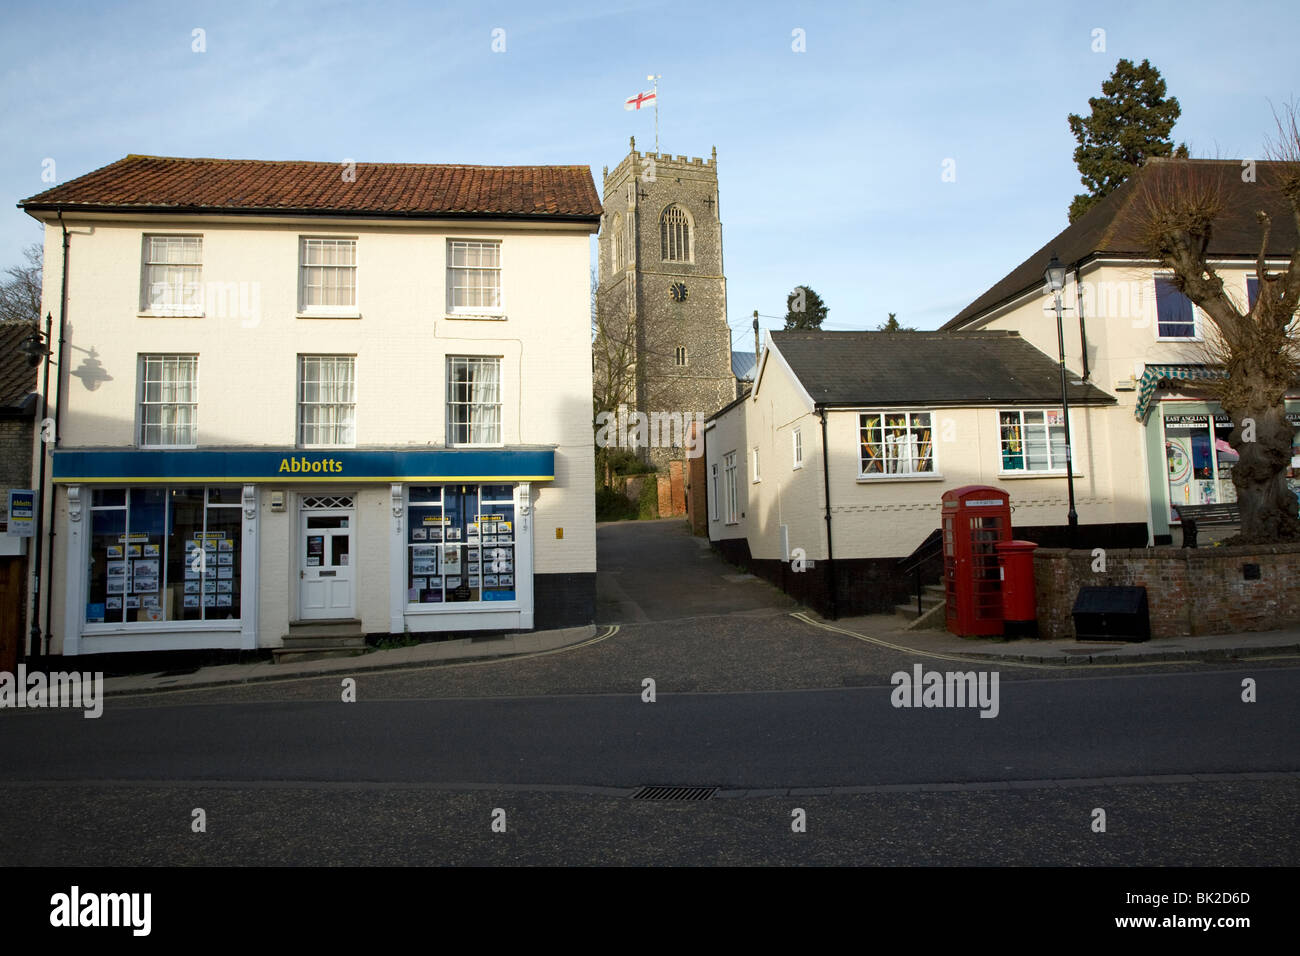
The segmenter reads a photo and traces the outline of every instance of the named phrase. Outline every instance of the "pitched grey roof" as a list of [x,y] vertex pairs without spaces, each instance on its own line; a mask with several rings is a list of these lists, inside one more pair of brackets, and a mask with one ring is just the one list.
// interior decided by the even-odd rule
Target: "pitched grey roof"
[[[896,406],[948,406],[1002,404],[1060,404],[1059,365],[1015,333],[1002,331],[960,332],[861,332],[795,331],[770,333],[774,344],[816,403],[832,405]],[[1069,401],[1080,404],[1114,404],[1115,398],[1091,385],[1074,385],[1076,374],[1068,373]]]
[[738,351],[732,350],[731,355],[731,365],[732,371],[736,378],[746,381],[752,381],[757,362],[756,355],[752,352]]
[[1256,257],[1262,233],[1255,217],[1258,209],[1268,210],[1272,218],[1268,255],[1289,259],[1298,242],[1296,222],[1280,188],[1284,163],[1261,161],[1255,164],[1256,180],[1243,182],[1241,160],[1176,160],[1159,158],[1151,160],[1117,189],[1068,226],[944,325],[942,329],[954,329],[1044,283],[1044,272],[1053,254],[1069,267],[1098,256],[1140,259],[1151,258],[1141,239],[1141,224],[1147,205],[1145,193],[1158,194],[1187,183],[1216,185],[1221,191],[1224,204],[1207,251],[1210,256],[1220,258]]

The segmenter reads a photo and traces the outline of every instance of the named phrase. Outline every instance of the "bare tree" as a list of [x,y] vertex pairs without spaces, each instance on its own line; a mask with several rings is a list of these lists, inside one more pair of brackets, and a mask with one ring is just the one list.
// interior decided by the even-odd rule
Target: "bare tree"
[[1258,191],[1259,250],[1256,261],[1258,292],[1254,305],[1244,309],[1229,293],[1207,254],[1215,227],[1227,207],[1224,164],[1166,158],[1141,181],[1142,236],[1151,253],[1174,274],[1173,284],[1208,315],[1213,325],[1206,353],[1225,374],[1207,386],[1234,424],[1228,443],[1241,458],[1231,470],[1241,517],[1241,531],[1233,543],[1265,543],[1300,539],[1297,499],[1286,482],[1294,429],[1286,418],[1284,396],[1300,374],[1300,343],[1297,336],[1297,310],[1300,306],[1300,247],[1290,250],[1287,268],[1271,273],[1267,264],[1272,221],[1268,206],[1275,211],[1288,207],[1300,232],[1300,136],[1294,104],[1278,120],[1278,136],[1269,145],[1270,168],[1258,167],[1253,185]]
[[8,267],[3,274],[7,277],[0,281],[0,321],[39,322],[40,317],[42,274],[42,247],[38,244],[29,244],[23,251],[24,264]]
[[[621,302],[604,302],[604,308],[595,308],[593,318],[593,418],[602,413],[617,413],[620,406],[648,413],[653,411],[712,412],[716,408],[692,409],[672,408],[682,376],[690,374],[691,367],[711,368],[719,365],[730,370],[731,354],[730,329],[724,324],[719,326],[713,342],[703,345],[697,335],[687,366],[679,366],[677,352],[680,336],[669,323],[635,320],[630,307]],[[608,483],[609,450],[598,446],[596,450],[597,471],[604,483]],[[604,295],[633,295],[632,285],[625,284],[620,288],[607,290]],[[725,404],[725,396],[718,404]]]

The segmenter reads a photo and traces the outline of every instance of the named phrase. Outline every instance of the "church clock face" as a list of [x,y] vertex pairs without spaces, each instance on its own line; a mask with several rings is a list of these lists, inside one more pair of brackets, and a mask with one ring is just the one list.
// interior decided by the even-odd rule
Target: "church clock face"
[[688,294],[688,290],[686,284],[680,281],[672,284],[669,290],[670,296],[674,302],[681,303],[686,301]]

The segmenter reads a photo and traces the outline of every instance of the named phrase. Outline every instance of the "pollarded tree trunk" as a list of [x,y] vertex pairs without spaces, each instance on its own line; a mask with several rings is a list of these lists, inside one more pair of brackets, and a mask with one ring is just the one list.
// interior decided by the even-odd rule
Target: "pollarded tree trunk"
[[[1286,470],[1291,461],[1293,429],[1280,404],[1269,405],[1262,402],[1253,402],[1228,410],[1235,427],[1229,443],[1241,458],[1232,468],[1232,480],[1236,490],[1242,530],[1233,543],[1263,543],[1300,539],[1300,517],[1296,517],[1300,504],[1287,483]],[[1241,440],[1250,436],[1249,423],[1254,422],[1253,441]]]

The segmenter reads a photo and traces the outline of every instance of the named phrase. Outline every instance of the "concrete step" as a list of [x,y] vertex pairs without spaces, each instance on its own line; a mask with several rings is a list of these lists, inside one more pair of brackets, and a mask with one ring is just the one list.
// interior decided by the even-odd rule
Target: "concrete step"
[[365,638],[363,634],[356,633],[345,635],[306,635],[290,634],[282,637],[283,646],[287,649],[297,649],[323,647],[352,649],[365,647]]
[[290,622],[288,634],[282,635],[283,647],[273,649],[273,657],[276,663],[356,656],[366,652],[365,636],[361,621],[356,619]]
[[362,632],[362,621],[358,619],[328,619],[324,620],[310,620],[290,621],[289,630],[290,635],[310,634],[324,636],[358,633]]
[[915,594],[905,603],[895,604],[894,609],[896,616],[909,621],[914,620],[932,610],[945,604],[946,596],[944,588],[940,585],[927,585],[922,589],[921,600],[921,615],[918,615]]
[[367,652],[364,647],[342,647],[335,645],[326,645],[322,646],[296,646],[292,648],[272,648],[274,663],[287,663],[347,657],[361,656]]

